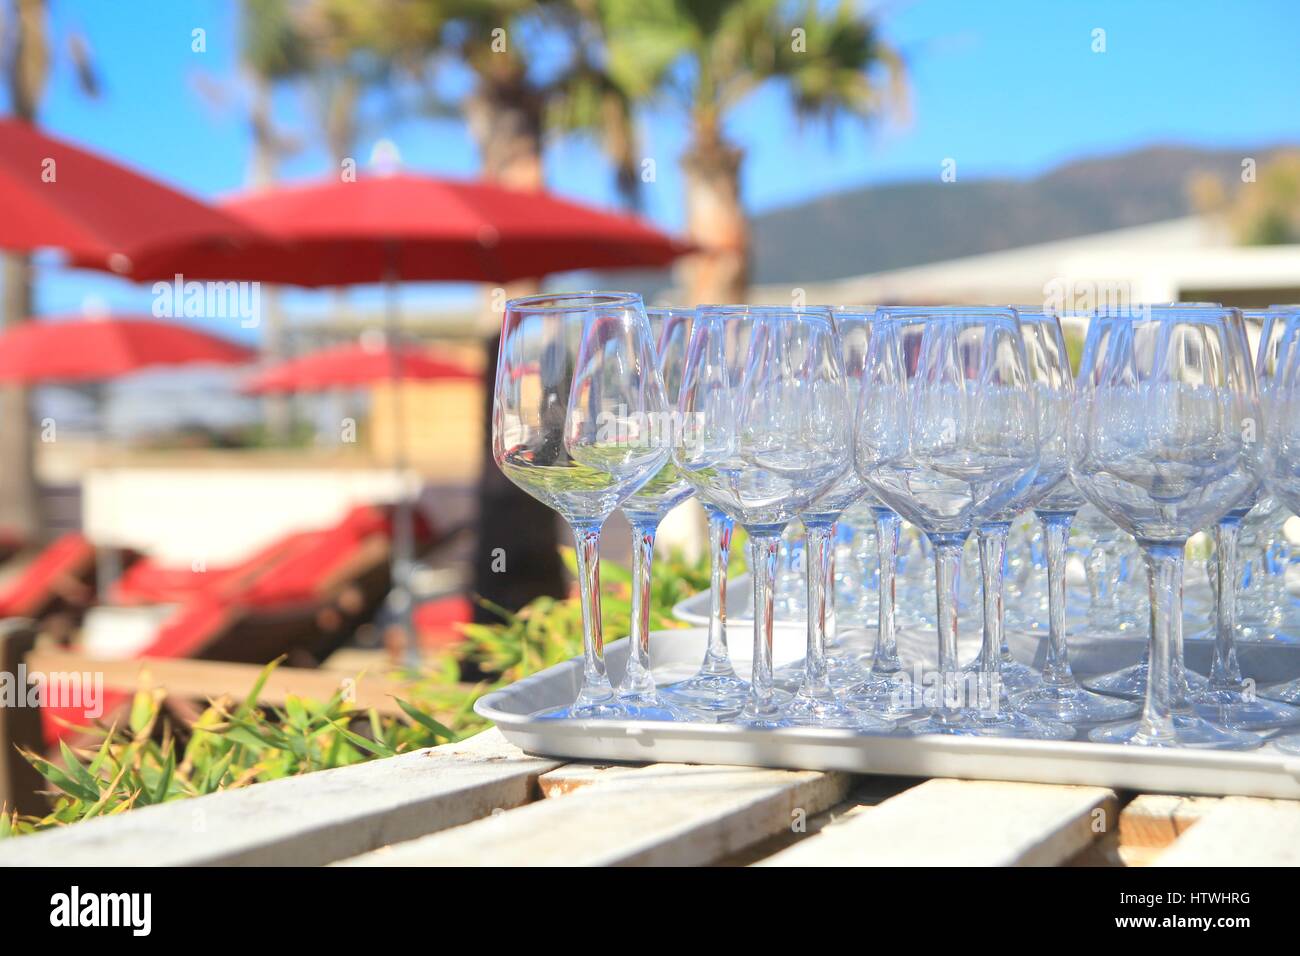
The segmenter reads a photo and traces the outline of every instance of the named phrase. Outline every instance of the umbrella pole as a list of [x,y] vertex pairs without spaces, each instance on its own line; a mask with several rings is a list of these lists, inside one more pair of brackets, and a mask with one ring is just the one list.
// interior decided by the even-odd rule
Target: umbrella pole
[[394,457],[398,491],[394,520],[394,536],[391,574],[392,580],[391,609],[405,638],[406,662],[409,667],[418,668],[420,664],[420,651],[413,621],[413,596],[410,584],[414,555],[414,533],[411,503],[402,486],[407,466],[405,447],[405,421],[402,390],[402,362],[396,282],[395,250],[390,249],[390,259],[385,280],[385,322],[391,362],[390,379],[393,396]]

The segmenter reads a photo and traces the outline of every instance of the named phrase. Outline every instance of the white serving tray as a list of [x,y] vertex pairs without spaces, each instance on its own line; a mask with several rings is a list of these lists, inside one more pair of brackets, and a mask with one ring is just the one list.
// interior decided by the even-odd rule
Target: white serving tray
[[[577,657],[482,697],[474,706],[477,713],[496,724],[508,740],[531,754],[599,761],[668,762],[741,765],[926,777],[952,777],[1102,786],[1144,792],[1300,798],[1300,759],[1267,749],[1245,753],[1143,748],[1073,741],[1062,742],[942,736],[869,736],[843,730],[801,728],[755,731],[733,725],[639,721],[593,721],[535,720],[533,713],[572,702],[581,681],[582,662]],[[694,629],[656,632],[652,635],[652,665],[662,681],[691,675],[702,657],[707,632]],[[773,641],[777,665],[803,656],[799,634],[780,630]],[[749,673],[749,635],[742,629],[729,627],[729,639],[739,674]],[[606,647],[610,677],[617,683],[625,664],[628,642],[624,639]],[[1287,658],[1268,670],[1300,672],[1300,648],[1276,647]],[[1138,641],[1105,641],[1133,658],[1141,647]]]

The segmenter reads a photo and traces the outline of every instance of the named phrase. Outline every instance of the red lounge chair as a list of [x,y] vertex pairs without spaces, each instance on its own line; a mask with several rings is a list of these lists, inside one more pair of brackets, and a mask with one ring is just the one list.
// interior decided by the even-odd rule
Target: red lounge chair
[[[350,511],[334,529],[290,535],[236,566],[215,572],[172,571],[155,565],[133,577],[126,589],[134,598],[151,592],[182,599],[181,606],[163,625],[154,641],[139,654],[143,657],[184,657],[245,663],[264,663],[286,652],[301,661],[321,661],[351,636],[356,626],[373,616],[390,588],[388,519],[383,509],[363,505]],[[53,743],[70,732],[53,720],[56,715],[77,726],[87,723],[83,710],[53,708],[43,712],[46,738]],[[439,540],[427,522],[416,522],[416,542]],[[124,707],[130,695],[105,693],[105,715],[115,706]]]
[[21,574],[0,592],[0,617],[25,617],[39,620],[57,611],[71,609],[82,610],[94,600],[95,548],[85,537],[77,532],[69,532],[48,545]]
[[473,617],[473,606],[469,599],[461,594],[454,594],[423,603],[413,611],[413,620],[420,644],[425,647],[441,648],[453,646],[465,639],[458,625],[470,623]]

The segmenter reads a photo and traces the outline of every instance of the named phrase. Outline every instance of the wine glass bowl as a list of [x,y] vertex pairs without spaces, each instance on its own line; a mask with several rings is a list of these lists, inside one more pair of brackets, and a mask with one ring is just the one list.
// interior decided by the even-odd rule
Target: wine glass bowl
[[664,428],[668,407],[655,356],[655,349],[641,297],[633,293],[577,293],[531,296],[508,301],[504,314],[492,413],[492,448],[494,460],[508,480],[561,514],[574,531],[583,611],[584,679],[575,704],[554,716],[585,718],[624,717],[627,713],[616,701],[605,668],[599,592],[599,534],[605,519],[628,497],[656,474],[670,456],[671,432]]

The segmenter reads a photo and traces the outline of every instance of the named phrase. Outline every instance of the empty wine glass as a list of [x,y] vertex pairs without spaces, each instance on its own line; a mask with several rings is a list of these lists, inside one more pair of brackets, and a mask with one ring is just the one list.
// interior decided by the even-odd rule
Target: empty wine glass
[[[653,552],[658,526],[667,514],[693,494],[693,486],[683,478],[670,457],[655,475],[621,505],[631,527],[633,540],[632,571],[633,586],[629,652],[624,675],[615,691],[619,700],[638,719],[683,719],[687,716],[660,697],[651,671],[649,640]],[[671,431],[694,311],[690,309],[647,308],[651,331],[657,342],[658,367],[672,410],[657,427]]]
[[533,295],[506,303],[493,404],[493,457],[509,480],[565,517],[575,535],[583,620],[583,679],[574,704],[552,715],[579,719],[627,717],[627,712],[617,701],[606,672],[601,624],[599,578],[599,534],[604,521],[627,498],[660,470],[670,455],[671,437],[662,427],[668,408],[655,357],[655,347],[641,297],[635,293],[589,293]]
[[[720,720],[728,719],[737,715],[749,698],[750,684],[737,676],[730,658],[727,631],[727,590],[734,521],[723,509],[701,498],[701,503],[706,513],[710,548],[710,606],[709,629],[704,659],[698,672],[692,677],[665,687],[661,694],[672,703]],[[711,315],[724,326],[721,331],[728,364],[728,376],[733,388],[739,388],[752,320],[748,305],[726,307],[710,307]]]
[[1087,334],[1069,435],[1070,477],[1085,497],[1138,540],[1147,566],[1151,604],[1149,676],[1141,717],[1136,721],[1095,728],[1090,740],[1144,745],[1239,749],[1260,744],[1257,736],[1215,725],[1191,712],[1182,665],[1182,597],[1184,546],[1197,529],[1214,524],[1250,493],[1248,438],[1260,412],[1238,370],[1248,362],[1229,323],[1228,310],[1213,307],[1151,306],[1129,313],[1094,317]]
[[[893,728],[891,723],[869,714],[850,710],[831,687],[827,657],[827,628],[833,614],[833,535],[836,521],[846,509],[867,495],[867,487],[854,469],[847,467],[839,477],[798,511],[804,529],[807,591],[807,645],[802,681],[784,713],[793,724],[859,729],[883,732]],[[873,312],[837,307],[829,310],[833,320],[834,340],[840,355],[845,392],[844,415],[837,421],[844,430],[838,441],[847,456],[852,446],[852,409],[856,409],[870,336]]]
[[[764,728],[788,725],[772,681],[773,586],[781,532],[803,507],[830,487],[849,467],[849,411],[842,367],[831,318],[827,310],[748,307],[749,328],[733,330],[724,307],[701,307],[697,312],[678,406],[683,426],[673,457],[701,499],[728,514],[749,533],[754,594],[754,655],[750,694],[739,720],[748,726]],[[737,382],[729,371],[744,345],[743,372]]]
[[[1208,720],[1243,730],[1264,730],[1300,722],[1300,708],[1261,697],[1243,680],[1236,652],[1239,567],[1238,546],[1242,523],[1258,499],[1258,463],[1253,463],[1251,476],[1254,482],[1248,494],[1221,519],[1215,528],[1216,586],[1214,655],[1208,684],[1192,696],[1193,711]],[[1236,373],[1247,382],[1254,403],[1258,403],[1256,372],[1265,382],[1271,378],[1277,358],[1273,329],[1284,324],[1281,313],[1264,311],[1244,313],[1233,310],[1228,316],[1229,328],[1242,344],[1235,357],[1248,356],[1250,349],[1245,319],[1260,323],[1260,346],[1254,371],[1247,364]],[[1253,450],[1260,446],[1252,441],[1246,448]]]
[[979,720],[977,711],[995,709],[998,702],[976,687],[974,700],[963,686],[957,658],[958,598],[963,545],[975,526],[1006,511],[1030,487],[1038,460],[1037,418],[1019,322],[1013,310],[953,307],[945,309],[881,309],[874,326],[857,415],[854,461],[859,473],[884,504],[923,530],[933,544],[936,575],[938,661],[929,716],[903,725],[909,732],[1007,736],[1011,731],[1004,725]]
[[1066,554],[1071,522],[1085,501],[1071,483],[1068,473],[1067,433],[1074,399],[1074,385],[1060,320],[1047,311],[1023,310],[1018,313],[1025,333],[1026,349],[1037,401],[1041,458],[1034,480],[1034,509],[1043,531],[1048,576],[1049,634],[1047,657],[1041,675],[1041,686],[1026,693],[1017,703],[1023,712],[1037,718],[1074,725],[1117,720],[1137,714],[1139,707],[1132,701],[1104,696],[1084,689],[1075,678],[1070,665],[1066,632]]
[[[1300,512],[1300,308],[1274,307],[1269,310],[1273,320],[1260,343],[1261,394],[1265,428],[1259,460],[1259,473],[1269,492],[1294,513]],[[1291,702],[1300,701],[1300,679],[1262,690],[1269,699]],[[1272,741],[1273,746],[1288,753],[1300,755],[1300,735],[1293,734]]]

